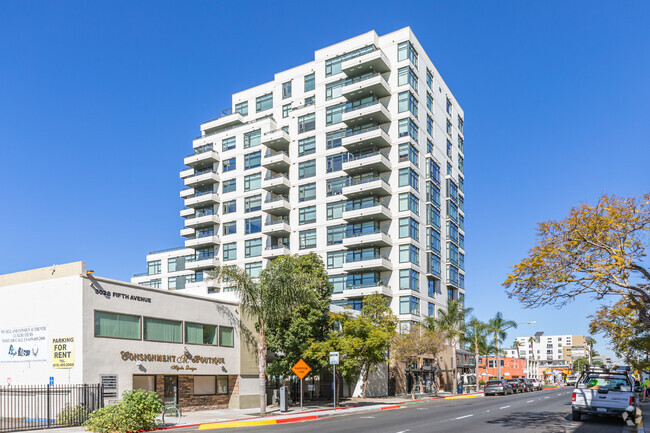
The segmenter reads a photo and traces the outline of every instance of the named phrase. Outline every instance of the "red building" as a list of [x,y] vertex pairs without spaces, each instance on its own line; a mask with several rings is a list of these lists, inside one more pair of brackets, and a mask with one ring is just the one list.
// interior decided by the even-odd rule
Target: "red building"
[[[526,365],[526,360],[521,358],[499,357],[501,367],[500,369],[500,373],[503,379],[520,378],[526,377],[525,373]],[[479,378],[485,380],[493,379],[497,378],[496,357],[480,357],[479,360],[479,369],[478,367]]]

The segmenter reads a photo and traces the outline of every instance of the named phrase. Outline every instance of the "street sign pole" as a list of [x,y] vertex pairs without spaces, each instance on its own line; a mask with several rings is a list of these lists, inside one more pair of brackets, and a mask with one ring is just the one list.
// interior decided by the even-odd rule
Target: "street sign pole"
[[300,409],[302,412],[303,408],[303,379],[300,379]]
[[334,388],[333,392],[334,398],[334,411],[336,408],[336,364],[333,364],[333,382]]

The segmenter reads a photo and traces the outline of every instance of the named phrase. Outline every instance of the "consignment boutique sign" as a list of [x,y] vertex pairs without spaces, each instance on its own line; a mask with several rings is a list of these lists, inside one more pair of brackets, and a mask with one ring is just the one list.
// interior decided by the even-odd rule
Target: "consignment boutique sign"
[[185,354],[177,355],[142,353],[135,353],[127,351],[121,351],[120,353],[122,361],[132,361],[166,363],[173,364],[169,367],[173,370],[188,370],[193,371],[197,368],[191,365],[209,364],[214,365],[224,364],[224,357],[206,357],[197,355],[193,356]]

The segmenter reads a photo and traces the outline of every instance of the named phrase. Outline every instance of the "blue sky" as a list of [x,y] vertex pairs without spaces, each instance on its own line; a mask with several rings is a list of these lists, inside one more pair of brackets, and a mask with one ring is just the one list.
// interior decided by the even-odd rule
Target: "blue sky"
[[507,339],[541,330],[547,333],[587,333],[587,316],[599,306],[586,298],[565,309],[523,310],[517,302],[508,300],[501,285],[508,271],[533,246],[535,225],[539,221],[562,218],[574,204],[595,201],[600,194],[639,195],[650,190],[650,86],[647,74],[650,67],[650,5],[646,2],[436,2],[171,2],[59,2],[7,1],[0,3],[0,187],[2,191],[0,274],[84,259],[99,275],[126,280],[134,273],[144,271],[147,251],[182,245],[178,173],[202,122],[215,117],[230,104],[230,94],[272,80],[273,74],[313,59],[313,51],[373,29],[382,34],[410,25],[465,110],[467,301],[485,321],[498,310],[517,322],[536,320],[537,325],[524,325]]

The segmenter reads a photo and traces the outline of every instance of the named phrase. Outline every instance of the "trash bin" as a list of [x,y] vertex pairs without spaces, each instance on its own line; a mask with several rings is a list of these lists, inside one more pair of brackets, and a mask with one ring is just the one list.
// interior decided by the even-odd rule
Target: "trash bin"
[[289,399],[288,396],[288,388],[287,386],[284,386],[280,387],[280,408],[281,412],[287,412],[288,410]]

